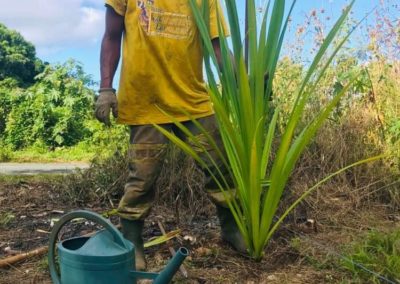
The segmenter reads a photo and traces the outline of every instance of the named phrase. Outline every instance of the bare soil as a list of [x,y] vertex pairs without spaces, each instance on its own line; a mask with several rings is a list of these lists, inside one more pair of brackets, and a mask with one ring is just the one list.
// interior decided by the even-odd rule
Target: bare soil
[[[181,236],[173,241],[174,247],[187,246],[192,254],[184,263],[190,278],[185,278],[178,273],[175,278],[176,283],[356,283],[360,283],[340,267],[340,256],[349,243],[362,237],[364,233],[373,228],[384,230],[399,226],[400,215],[381,203],[361,205],[341,192],[332,191],[321,200],[315,199],[314,203],[306,204],[309,208],[306,220],[293,216],[279,231],[266,249],[265,256],[261,262],[256,262],[238,254],[220,240],[218,224],[211,206],[208,214],[198,215],[193,220],[181,217],[178,225],[174,211],[164,206],[156,206],[146,223],[145,236],[147,240],[161,234],[156,221],[162,221],[168,231],[182,229]],[[67,202],[50,182],[41,182],[25,179],[0,182],[0,259],[10,256],[9,250],[25,252],[48,244],[48,238],[52,219],[61,217],[61,212],[67,212],[78,209],[87,209],[100,213],[110,210],[109,204],[94,202],[81,208]],[[51,283],[47,267],[46,256],[41,256],[0,270],[0,283]],[[150,271],[160,271],[170,257],[168,246],[164,244],[159,246],[150,248],[146,251]],[[92,229],[83,224],[75,227],[72,233],[76,235],[86,233]],[[119,221],[112,217],[115,224]]]

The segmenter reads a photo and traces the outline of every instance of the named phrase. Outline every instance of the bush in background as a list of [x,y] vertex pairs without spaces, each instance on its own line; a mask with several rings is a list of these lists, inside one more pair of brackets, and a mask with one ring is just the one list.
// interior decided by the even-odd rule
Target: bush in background
[[[63,64],[54,66],[47,66],[44,71],[36,77],[37,81],[35,84],[27,89],[18,89],[13,92],[9,93],[9,106],[10,110],[7,117],[7,122],[4,132],[4,141],[15,149],[21,149],[39,142],[50,148],[65,146],[72,146],[89,137],[91,133],[85,126],[85,121],[91,119],[94,100],[94,93],[89,87],[93,84],[89,76],[84,73],[80,64],[71,60]],[[6,91],[2,89],[2,94]]]

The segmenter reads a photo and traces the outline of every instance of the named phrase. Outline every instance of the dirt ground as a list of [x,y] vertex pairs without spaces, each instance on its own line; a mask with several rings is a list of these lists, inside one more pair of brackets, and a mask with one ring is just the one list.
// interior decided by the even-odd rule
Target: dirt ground
[[[161,234],[156,221],[162,221],[167,231],[181,229],[180,237],[173,241],[173,247],[186,246],[191,254],[184,264],[189,276],[185,278],[178,272],[175,278],[176,283],[357,283],[362,283],[354,280],[350,274],[340,267],[340,255],[347,244],[361,237],[366,232],[372,228],[384,230],[400,226],[400,213],[392,211],[387,205],[370,203],[364,206],[357,205],[347,196],[334,191],[326,195],[318,208],[309,203],[308,221],[291,218],[272,240],[266,250],[264,259],[259,264],[236,253],[220,240],[217,220],[212,214],[197,216],[191,221],[182,221],[178,225],[173,211],[158,205],[146,223],[145,235],[147,239]],[[49,183],[26,179],[0,182],[0,259],[8,257],[13,253],[26,252],[47,245],[52,219],[60,218],[63,212],[79,209],[87,209],[100,213],[110,210],[109,204],[92,203],[86,204],[85,208],[77,208],[61,199],[58,191]],[[0,283],[51,283],[47,267],[46,255],[30,259],[6,268],[0,268]],[[150,248],[146,252],[150,271],[160,271],[170,257],[168,246],[164,244],[159,246]],[[79,235],[87,232],[91,229],[83,225],[74,228],[73,234]],[[116,219],[112,218],[113,223],[117,223]]]

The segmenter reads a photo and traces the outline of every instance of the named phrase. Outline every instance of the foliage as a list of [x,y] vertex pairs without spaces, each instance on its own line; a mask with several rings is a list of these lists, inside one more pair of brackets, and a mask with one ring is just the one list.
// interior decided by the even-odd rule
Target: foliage
[[367,272],[359,266],[361,265],[365,268],[374,272],[386,278],[395,283],[400,282],[400,230],[397,230],[390,233],[386,233],[375,231],[370,232],[365,238],[364,240],[354,244],[350,252],[342,263],[344,267],[353,273],[353,275],[359,277],[365,281],[373,283],[382,283],[381,280],[377,276]]
[[4,143],[0,141],[0,162],[7,162],[12,160],[14,156],[13,154],[14,154],[12,150],[9,146],[4,144]]
[[7,78],[7,79],[0,81],[0,135],[4,133],[6,127],[7,121],[7,119],[12,107],[11,98],[11,93],[15,92],[18,88],[18,83],[15,79],[11,78]]
[[7,27],[0,23],[0,81],[1,81],[7,78],[13,78],[20,84],[24,85],[33,83],[35,77],[43,68],[43,64],[40,60],[36,58],[36,54],[35,47],[24,39],[18,32],[7,29]]
[[4,105],[8,112],[6,120],[6,126],[4,130],[4,141],[16,149],[20,149],[31,145],[42,146],[53,148],[63,146],[72,146],[92,135],[85,125],[86,120],[91,119],[94,100],[94,92],[89,88],[92,84],[90,77],[84,73],[81,64],[71,60],[63,64],[54,66],[47,66],[43,72],[37,76],[37,82],[32,86],[27,89],[14,89],[12,93],[3,88],[0,91],[9,100]]
[[45,160],[54,160],[61,159],[70,160],[75,158],[80,160],[89,159],[96,153],[112,152],[114,150],[102,151],[114,137],[117,141],[126,138],[126,128],[122,126],[117,126],[107,130],[93,117],[93,112],[95,96],[93,91],[94,83],[89,75],[85,74],[81,64],[71,59],[62,64],[50,65],[44,65],[36,59],[34,46],[25,40],[19,33],[10,30],[0,23],[0,142],[2,146],[0,160],[4,161],[12,159],[23,161],[34,159]]

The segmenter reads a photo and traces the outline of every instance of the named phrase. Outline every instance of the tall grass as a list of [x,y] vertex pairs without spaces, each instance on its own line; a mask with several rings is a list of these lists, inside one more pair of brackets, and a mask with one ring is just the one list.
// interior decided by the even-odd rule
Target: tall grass
[[[318,91],[317,87],[335,56],[351,34],[351,31],[332,48],[333,43],[352,8],[354,0],[345,9],[326,37],[293,94],[295,102],[282,134],[277,138],[276,128],[280,110],[272,108],[270,102],[276,70],[289,20],[296,2],[292,2],[287,12],[286,1],[271,0],[267,3],[261,24],[257,24],[256,5],[254,0],[247,0],[247,13],[248,62],[246,62],[236,1],[225,0],[231,36],[230,45],[224,36],[223,24],[219,22],[220,43],[222,58],[221,62],[217,62],[209,32],[209,6],[207,0],[199,7],[196,0],[190,0],[192,11],[202,38],[206,69],[210,93],[226,155],[206,133],[210,143],[218,152],[225,166],[229,168],[236,192],[236,198],[227,198],[229,205],[239,229],[245,240],[250,255],[257,260],[261,259],[268,241],[288,213],[298,202],[292,205],[278,222],[273,222],[282,195],[289,178],[300,156],[334,108],[352,85],[352,79],[341,90],[335,93],[332,98],[313,118],[303,129],[299,129],[299,123],[306,111],[307,100]],[[186,142],[158,127],[169,138],[210,172],[226,196],[230,185],[221,170],[213,171]],[[205,148],[183,125],[176,121],[174,122],[183,130],[200,149]],[[328,179],[324,179],[304,194],[300,199],[304,198],[313,190]],[[373,161],[377,157],[348,166],[348,168],[367,161]],[[276,153],[272,150],[275,143],[279,144]],[[233,57],[229,49],[229,45],[233,48]],[[341,169],[327,178],[345,170]],[[194,121],[202,131],[201,125]],[[217,85],[218,80],[223,88]],[[213,67],[218,70],[215,74]],[[267,73],[269,80],[265,80]]]

